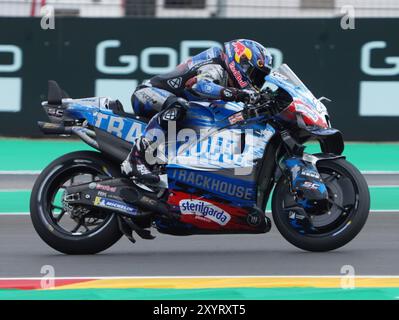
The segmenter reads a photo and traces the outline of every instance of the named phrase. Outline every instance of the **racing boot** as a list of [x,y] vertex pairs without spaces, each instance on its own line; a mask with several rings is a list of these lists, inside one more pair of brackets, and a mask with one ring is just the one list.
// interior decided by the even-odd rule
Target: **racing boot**
[[131,151],[126,159],[122,162],[121,167],[121,172],[126,175],[130,177],[135,177],[144,182],[152,184],[156,184],[160,182],[160,177],[157,175],[152,173],[148,164],[145,158],[146,151],[150,145],[150,141],[144,137],[139,137],[141,138],[136,139]]

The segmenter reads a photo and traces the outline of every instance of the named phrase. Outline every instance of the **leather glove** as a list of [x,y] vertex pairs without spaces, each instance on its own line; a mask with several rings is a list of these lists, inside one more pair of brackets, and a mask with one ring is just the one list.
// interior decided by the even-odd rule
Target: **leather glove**
[[253,104],[259,101],[260,97],[259,93],[253,90],[245,89],[241,90],[238,90],[237,97],[237,101],[240,101],[246,103]]
[[221,96],[223,100],[228,101],[234,101],[248,103],[252,104],[256,103],[259,99],[260,98],[259,93],[253,90],[245,89],[228,88],[224,88],[221,92]]

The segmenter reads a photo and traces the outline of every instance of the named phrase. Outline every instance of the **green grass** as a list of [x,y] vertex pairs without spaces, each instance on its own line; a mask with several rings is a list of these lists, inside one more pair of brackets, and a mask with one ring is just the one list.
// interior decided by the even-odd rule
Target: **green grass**
[[[347,160],[357,166],[359,170],[366,171],[399,171],[399,143],[351,143],[346,143],[344,152],[343,153],[346,157]],[[320,152],[320,149],[318,145],[312,144],[306,150],[306,152],[311,153]]]
[[[371,206],[372,210],[399,210],[399,187],[370,187],[371,201]],[[5,192],[0,190],[0,212],[29,212],[29,206],[30,192],[29,190],[19,191],[15,191]],[[270,210],[270,204],[268,204],[267,210]]]
[[70,140],[39,140],[17,139],[0,139],[0,170],[10,171],[17,170],[42,170],[53,160],[67,153],[80,150],[94,150],[82,141]]
[[294,300],[300,299],[307,300],[322,300],[326,299],[339,300],[375,300],[393,300],[399,298],[399,288],[359,288],[351,289],[329,288],[223,288],[219,289],[88,289],[66,290],[16,290],[10,289],[4,290],[0,290],[0,300],[13,300],[17,299],[32,300],[101,300],[105,299],[116,300],[196,300],[211,300],[215,299],[232,300],[243,300],[247,299],[262,300],[283,300],[281,299]]

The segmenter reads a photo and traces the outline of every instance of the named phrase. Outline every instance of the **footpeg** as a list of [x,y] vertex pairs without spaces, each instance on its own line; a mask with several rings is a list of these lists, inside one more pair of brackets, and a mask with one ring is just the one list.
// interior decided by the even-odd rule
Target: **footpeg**
[[150,231],[148,230],[143,229],[138,226],[130,219],[126,217],[121,217],[131,230],[131,231],[135,231],[142,239],[151,240],[156,238],[156,237],[152,235]]
[[118,216],[118,223],[120,231],[134,244],[136,241],[134,238],[132,234],[132,229],[125,223],[123,218],[122,216]]

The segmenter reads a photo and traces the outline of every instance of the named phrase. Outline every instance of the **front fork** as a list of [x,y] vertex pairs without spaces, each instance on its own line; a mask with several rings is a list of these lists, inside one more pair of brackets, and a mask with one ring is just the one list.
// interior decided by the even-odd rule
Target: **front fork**
[[321,159],[316,155],[308,154],[304,152],[305,146],[300,144],[292,138],[288,131],[282,131],[281,136],[286,150],[286,154],[280,161],[280,168],[282,173],[289,182],[290,190],[294,197],[298,208],[305,213],[317,214],[321,214],[329,210],[328,199],[328,191],[318,170],[316,164]]

